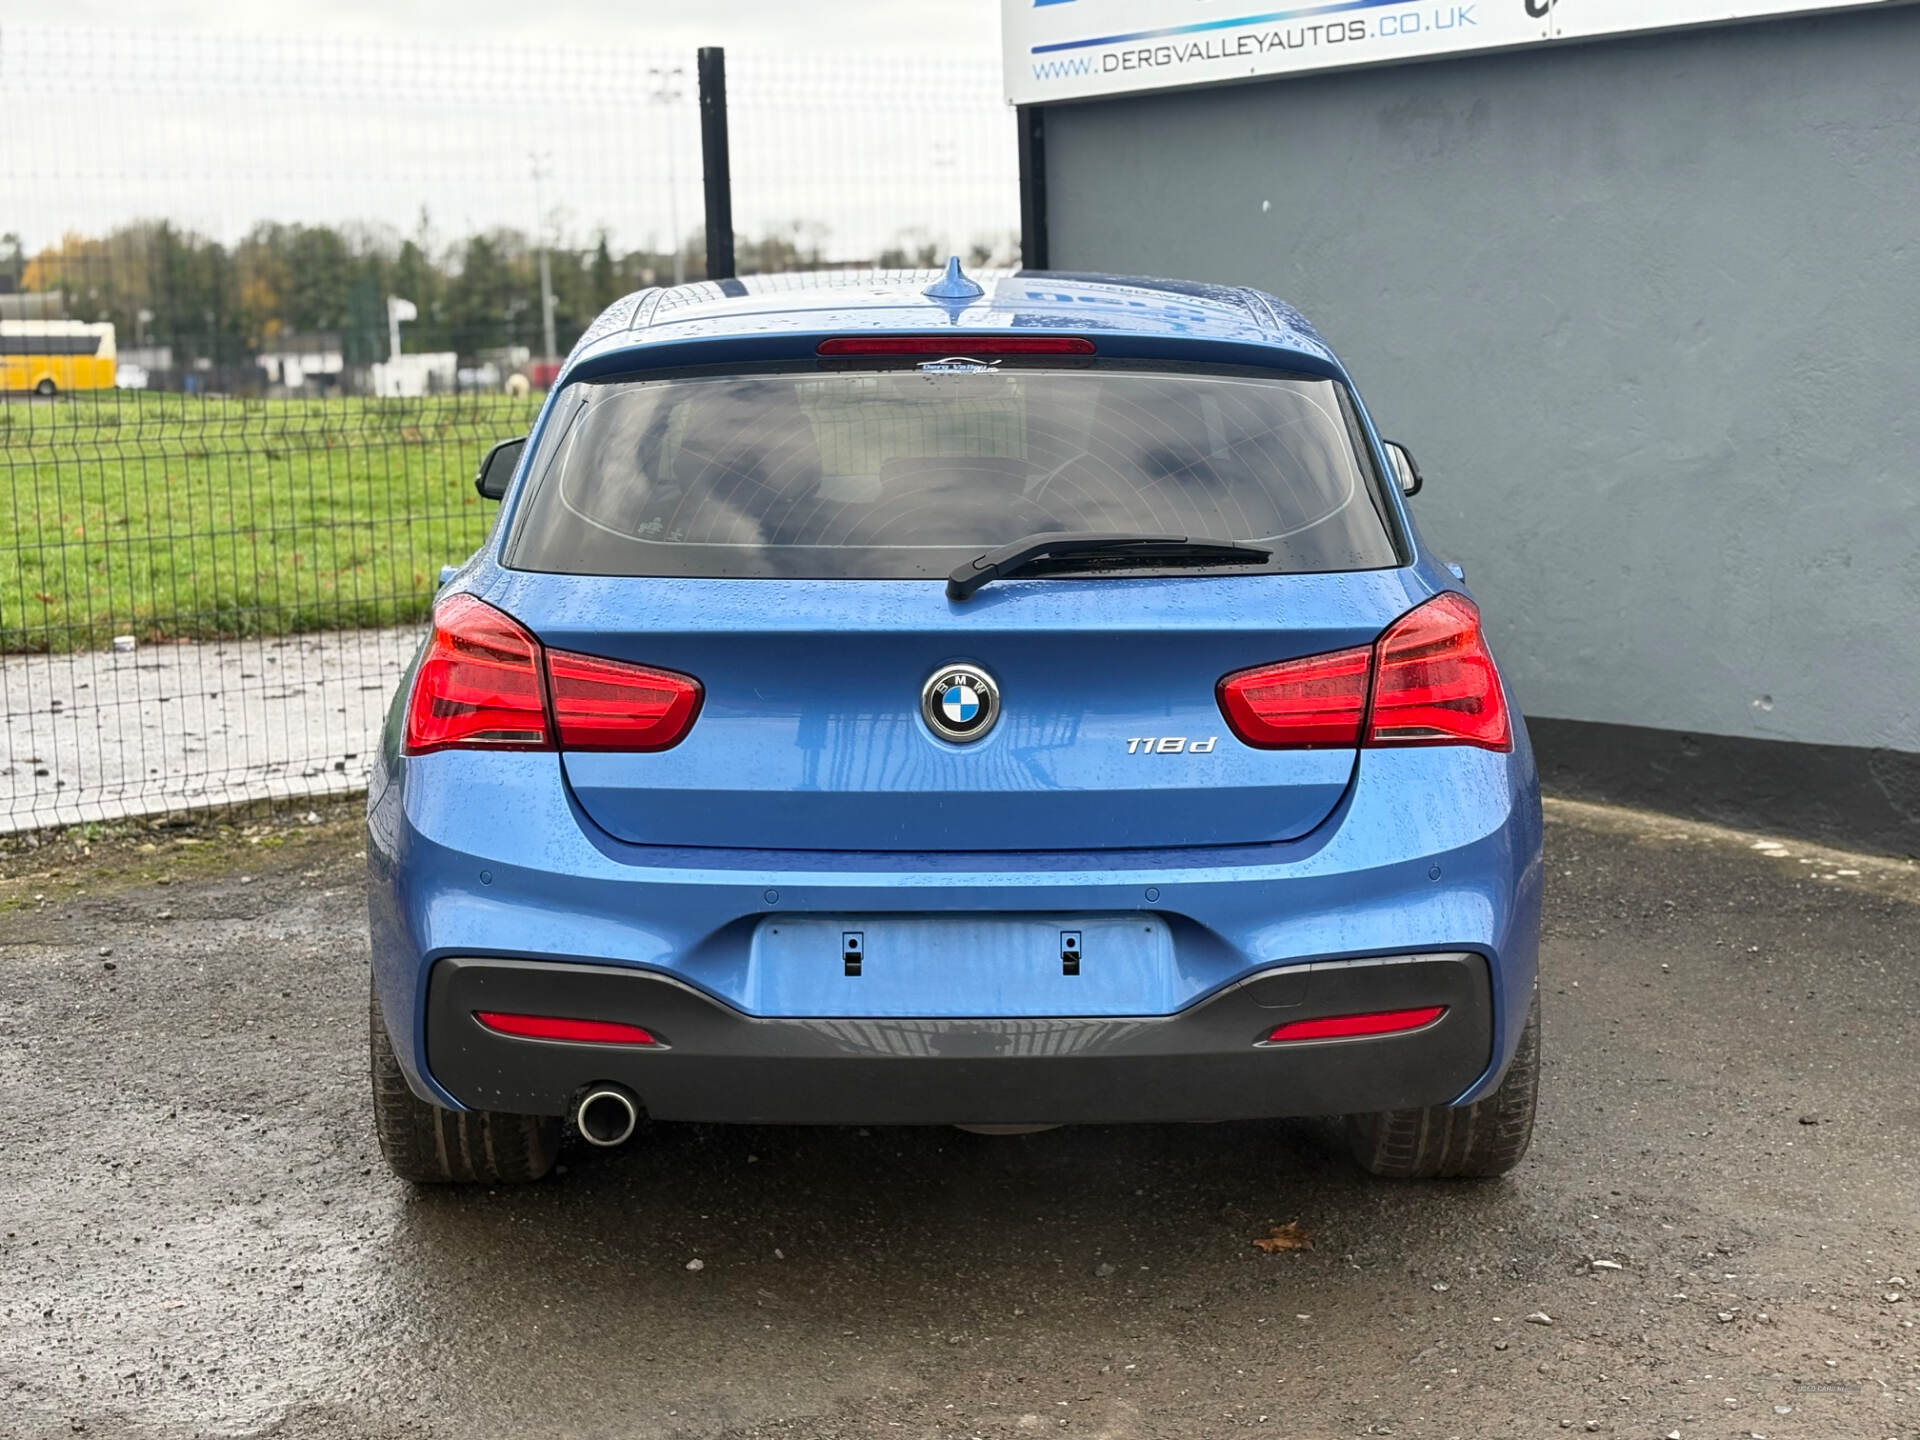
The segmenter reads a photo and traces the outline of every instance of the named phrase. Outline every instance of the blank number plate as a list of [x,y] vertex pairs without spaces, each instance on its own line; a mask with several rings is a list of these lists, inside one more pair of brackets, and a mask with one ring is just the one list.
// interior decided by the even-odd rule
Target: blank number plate
[[[751,948],[747,1008],[756,1015],[798,1017],[999,1017],[1141,1015],[1167,1014],[1176,1006],[1172,940],[1163,921],[1149,915],[1096,916],[1066,914],[1054,916],[849,915],[769,917],[757,926]],[[857,943],[858,963],[849,963],[849,945]]]

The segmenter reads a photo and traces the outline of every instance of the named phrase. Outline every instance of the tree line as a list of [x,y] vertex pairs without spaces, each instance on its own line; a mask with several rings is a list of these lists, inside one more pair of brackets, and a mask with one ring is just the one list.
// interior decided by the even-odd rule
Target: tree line
[[[536,354],[543,348],[538,247],[524,231],[502,226],[439,245],[423,215],[417,234],[404,237],[384,227],[261,222],[230,246],[165,220],[138,220],[96,237],[70,233],[57,245],[28,254],[14,235],[0,236],[0,290],[60,294],[71,319],[114,322],[119,346],[170,346],[175,366],[247,364],[257,353],[297,336],[338,334],[350,365],[387,359],[386,296],[412,300],[419,316],[403,328],[402,349],[411,353],[453,350],[466,358],[491,349],[522,345]],[[605,305],[631,290],[674,281],[676,258],[672,251],[616,250],[603,231],[588,244],[558,244],[548,251],[557,345],[562,355]],[[756,237],[736,237],[736,264],[742,274],[854,266],[826,260],[824,227],[797,220]],[[946,247],[923,232],[907,231],[860,268],[928,267],[944,262]],[[972,265],[1009,264],[1017,252],[1017,236],[974,240],[963,252]],[[705,278],[705,233],[695,230],[684,242],[677,262],[687,281]]]

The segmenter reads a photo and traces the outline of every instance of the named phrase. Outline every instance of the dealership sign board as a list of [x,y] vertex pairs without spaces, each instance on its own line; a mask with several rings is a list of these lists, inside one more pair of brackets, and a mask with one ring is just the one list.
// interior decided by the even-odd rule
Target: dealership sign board
[[1863,0],[1290,0],[1002,0],[1004,60],[1008,98],[1019,105],[1253,78],[1755,18],[1869,7]]

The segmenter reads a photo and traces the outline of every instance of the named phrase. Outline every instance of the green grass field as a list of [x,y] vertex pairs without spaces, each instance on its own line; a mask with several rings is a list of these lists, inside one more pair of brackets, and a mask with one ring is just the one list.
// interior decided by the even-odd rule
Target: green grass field
[[476,463],[492,441],[527,431],[540,397],[466,396],[405,400],[240,400],[108,391],[39,403],[11,397],[0,403],[0,456],[7,494],[0,498],[0,652],[76,650],[106,646],[117,633],[152,640],[270,634],[398,623],[425,616],[442,564],[461,561],[484,539],[495,513],[471,488]]

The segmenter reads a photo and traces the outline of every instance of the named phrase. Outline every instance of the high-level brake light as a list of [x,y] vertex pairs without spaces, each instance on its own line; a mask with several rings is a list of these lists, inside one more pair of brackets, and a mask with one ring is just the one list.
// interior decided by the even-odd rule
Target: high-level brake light
[[651,1032],[639,1026],[618,1022],[502,1012],[477,1012],[473,1016],[484,1028],[505,1035],[520,1038],[603,1044],[654,1045],[658,1042]]
[[1092,341],[1083,337],[1052,335],[986,335],[957,333],[943,335],[909,336],[862,335],[828,338],[819,343],[816,353],[823,357],[935,356],[944,357],[972,357],[986,355],[1091,355],[1097,352]]
[[693,677],[639,665],[546,648],[516,620],[468,594],[455,594],[435,605],[433,633],[410,695],[405,722],[405,750],[410,756],[451,749],[659,751],[679,743],[695,720],[705,692]]
[[1465,744],[1503,752],[1512,749],[1511,726],[1501,682],[1481,630],[1477,608],[1464,596],[1448,591],[1401,616],[1374,644],[1233,672],[1218,682],[1218,700],[1226,721],[1243,743],[1259,748],[1338,748]]
[[1448,1007],[1436,1005],[1422,1007],[1298,1020],[1276,1026],[1263,1042],[1267,1044],[1377,1036],[1404,1033],[1424,1028],[1440,1019]]

